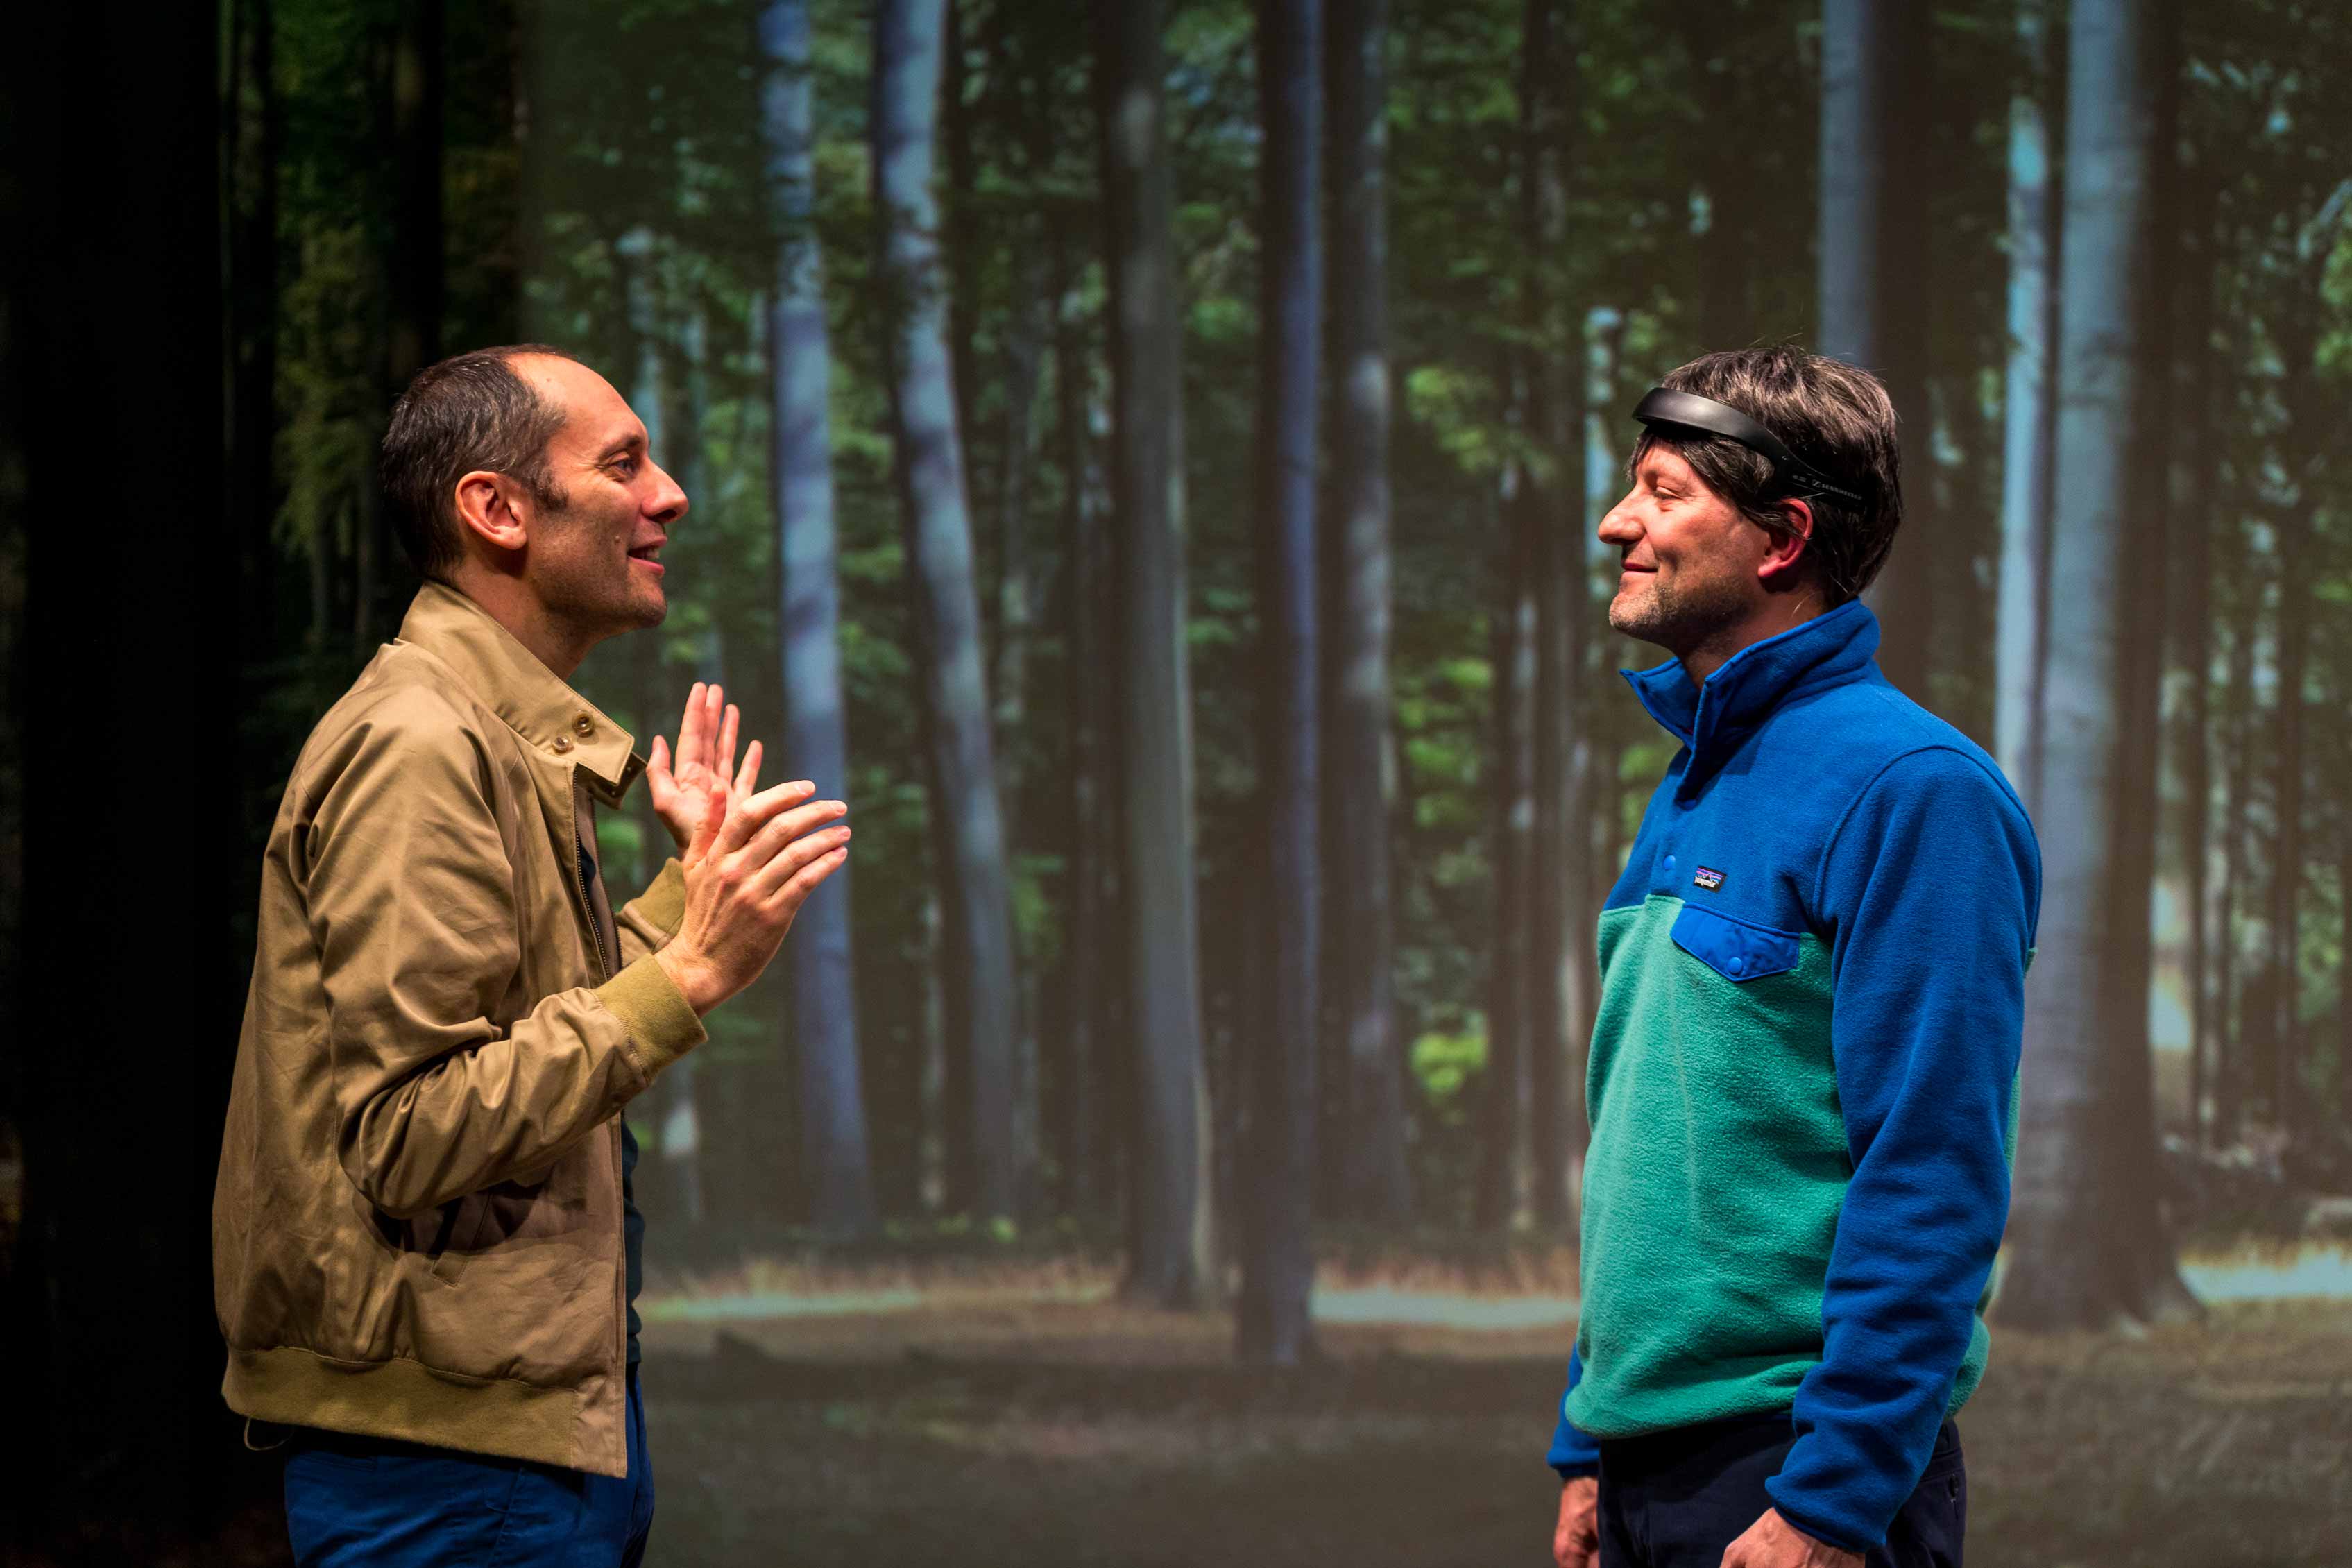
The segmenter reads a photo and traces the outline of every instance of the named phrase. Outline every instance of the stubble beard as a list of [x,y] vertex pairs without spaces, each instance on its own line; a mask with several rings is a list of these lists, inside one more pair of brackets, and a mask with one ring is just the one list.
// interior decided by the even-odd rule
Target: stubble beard
[[1623,592],[1610,603],[1609,618],[1612,628],[1631,638],[1661,647],[1681,658],[1742,617],[1748,608],[1736,583],[1704,581],[1695,586],[1681,586],[1654,573],[1648,574],[1648,591],[1629,604]]

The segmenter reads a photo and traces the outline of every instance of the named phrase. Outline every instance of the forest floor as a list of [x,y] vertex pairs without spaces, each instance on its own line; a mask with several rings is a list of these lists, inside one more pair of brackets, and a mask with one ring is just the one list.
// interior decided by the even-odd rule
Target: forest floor
[[[1101,1262],[1013,1268],[763,1265],[729,1276],[654,1281],[646,1300],[644,1377],[659,1506],[648,1568],[1006,1568],[1545,1565],[1558,1486],[1541,1462],[1572,1332],[1572,1258],[1521,1263],[1510,1281],[1448,1270],[1379,1279],[1327,1266],[1318,1287],[1319,1365],[1276,1375],[1231,1365],[1231,1318],[1119,1306]],[[2218,1303],[2201,1321],[2133,1334],[2036,1336],[1997,1327],[1989,1376],[1959,1420],[1969,1458],[1970,1568],[2352,1568],[2352,1299]],[[229,1532],[174,1563],[282,1565],[287,1561],[272,1481],[258,1477]]]
[[[977,1281],[940,1300],[845,1315],[657,1315],[646,1330],[646,1390],[660,1506],[650,1563],[681,1568],[919,1563],[1059,1565],[1544,1564],[1558,1487],[1541,1463],[1571,1333],[1566,1323],[1489,1329],[1322,1322],[1323,1364],[1276,1376],[1229,1364],[1230,1320],[1123,1308],[1067,1279],[1057,1291],[995,1292]],[[1961,1420],[1969,1467],[1972,1568],[2352,1565],[2352,1301],[2228,1303],[2199,1323],[2125,1335],[2041,1337],[1998,1330],[1990,1373]]]

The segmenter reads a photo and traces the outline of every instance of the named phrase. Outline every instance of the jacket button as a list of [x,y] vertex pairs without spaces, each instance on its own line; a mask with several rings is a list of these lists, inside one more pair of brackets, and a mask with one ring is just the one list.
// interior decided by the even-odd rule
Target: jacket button
[[1745,961],[1743,957],[1736,956],[1730,959],[1728,966],[1733,973],[1739,973],[1744,972]]
[[1671,854],[1664,858],[1663,867],[1665,871],[1672,872],[1676,867],[1676,858]]
[[583,739],[591,736],[593,731],[593,722],[589,716],[583,714],[575,719],[575,730]]
[[552,743],[552,749],[560,753],[568,752],[572,747],[572,739],[567,735],[557,735]]

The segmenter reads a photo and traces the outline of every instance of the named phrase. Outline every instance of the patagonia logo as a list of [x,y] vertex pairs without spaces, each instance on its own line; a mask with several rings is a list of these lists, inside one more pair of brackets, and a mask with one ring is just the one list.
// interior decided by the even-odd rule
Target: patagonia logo
[[1696,869],[1694,879],[1695,885],[1702,889],[1710,890],[1720,889],[1726,874],[1720,870],[1700,866]]

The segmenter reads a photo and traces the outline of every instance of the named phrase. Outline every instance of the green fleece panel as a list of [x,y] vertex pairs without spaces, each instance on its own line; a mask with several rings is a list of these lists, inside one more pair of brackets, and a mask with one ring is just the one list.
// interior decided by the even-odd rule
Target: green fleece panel
[[[1836,1226],[1852,1168],[1831,1047],[1831,952],[1812,934],[1800,934],[1794,968],[1736,981],[1681,949],[1671,936],[1684,900],[1653,894],[1642,905],[1605,910],[1598,931],[1603,990],[1591,1043],[1587,1089],[1593,1134],[1583,1182],[1581,1378],[1568,1398],[1569,1419],[1591,1436],[1617,1439],[1715,1419],[1789,1409],[1801,1379],[1822,1357],[1822,1301]],[[1953,1394],[1956,1411],[1980,1377],[1989,1342],[1980,1316]]]

